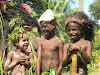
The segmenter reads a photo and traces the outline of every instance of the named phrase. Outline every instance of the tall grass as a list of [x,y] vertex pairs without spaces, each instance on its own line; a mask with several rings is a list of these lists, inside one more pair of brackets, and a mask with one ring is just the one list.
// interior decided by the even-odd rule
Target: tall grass
[[3,72],[2,60],[0,56],[0,75],[3,75],[4,70]]
[[0,41],[2,38],[3,43],[4,42],[4,38],[3,34],[4,36],[3,24],[4,23],[3,20],[4,22],[1,11],[0,9],[0,32],[1,30],[0,35],[1,33],[0,39],[1,37]]
[[[3,21],[2,23],[3,19],[2,14],[0,9],[0,32],[1,30],[0,35],[0,43],[4,42],[4,37],[3,34],[4,36],[3,27]],[[3,71],[4,73],[3,68],[3,64],[2,66],[3,62],[2,60],[3,60],[1,56],[0,58],[0,75],[3,75]],[[2,50],[1,52],[3,52]],[[2,40],[2,41],[1,42],[1,40]]]

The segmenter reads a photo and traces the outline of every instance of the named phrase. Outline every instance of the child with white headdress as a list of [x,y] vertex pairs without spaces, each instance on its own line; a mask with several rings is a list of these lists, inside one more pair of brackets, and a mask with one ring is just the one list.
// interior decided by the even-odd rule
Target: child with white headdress
[[48,70],[46,69],[52,68],[56,70],[56,75],[59,75],[62,69],[62,56],[63,46],[63,42],[60,38],[56,36],[55,31],[54,31],[56,27],[56,19],[54,15],[52,10],[50,9],[47,10],[43,13],[39,19],[39,24],[40,22],[41,29],[43,33],[43,35],[38,42],[38,56],[36,68],[36,75],[40,75],[40,71],[43,71],[41,72]]

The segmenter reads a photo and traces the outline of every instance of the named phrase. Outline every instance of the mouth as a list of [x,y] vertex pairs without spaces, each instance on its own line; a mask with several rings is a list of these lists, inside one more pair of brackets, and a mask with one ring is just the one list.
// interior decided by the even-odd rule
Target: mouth
[[76,35],[71,35],[71,39],[76,39]]
[[24,44],[23,46],[26,50],[28,48],[28,44]]
[[47,30],[49,29],[44,29],[43,27],[42,31],[45,32],[49,31]]

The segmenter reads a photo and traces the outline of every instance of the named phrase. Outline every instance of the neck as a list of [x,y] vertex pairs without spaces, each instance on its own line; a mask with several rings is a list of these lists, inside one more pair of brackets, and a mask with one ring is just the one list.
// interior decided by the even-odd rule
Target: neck
[[85,39],[83,38],[78,38],[80,39],[72,40],[72,43],[75,43],[79,41]]
[[16,49],[17,52],[21,52],[21,49]]
[[19,49],[15,50],[20,53],[20,52],[24,53],[26,51]]

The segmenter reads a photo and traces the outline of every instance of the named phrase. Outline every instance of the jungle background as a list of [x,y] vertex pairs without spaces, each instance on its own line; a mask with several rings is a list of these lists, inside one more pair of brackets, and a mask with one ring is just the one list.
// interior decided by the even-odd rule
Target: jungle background
[[[71,4],[74,4],[75,2],[75,0],[11,0],[7,0],[7,3],[9,7],[12,7],[9,9],[12,9],[17,5],[20,3],[28,1],[31,2],[30,6],[32,9],[32,17],[34,17],[38,20],[40,16],[43,12],[49,8],[53,10],[55,14],[57,22],[56,32],[57,36],[58,36],[65,42],[69,42],[70,40],[68,38],[64,29],[64,15],[67,15],[73,13],[77,11],[80,11],[80,8],[75,8],[71,9]],[[22,32],[25,30],[20,26],[24,21],[24,20],[22,16],[18,14],[20,14],[21,13],[16,13],[16,15],[14,15],[6,19],[5,18],[7,17],[4,17],[4,12],[3,14],[0,8],[0,50],[2,53],[2,58],[0,58],[0,75],[3,75],[4,73],[3,66],[3,62],[4,56],[5,56],[7,51],[6,50],[10,51],[9,50],[11,49],[12,41],[15,38],[13,37],[17,37],[18,32]],[[88,66],[89,75],[99,75],[100,73],[100,12],[99,14],[100,10],[100,0],[95,0],[89,7],[89,11],[91,14],[92,18],[96,23],[94,31],[95,33],[95,37],[93,43],[93,47],[92,54],[93,58],[92,62]],[[29,69],[30,73],[30,75],[35,75],[35,71],[36,65],[37,54],[35,50],[34,51],[34,47],[32,47],[32,51],[34,54],[34,62],[33,66]],[[32,34],[31,33],[35,34],[39,39],[41,35],[38,31],[37,28],[33,28],[32,31],[27,32],[28,35]],[[49,71],[41,73],[43,74],[41,75],[55,75],[55,70],[51,69]],[[65,67],[66,68],[62,71],[62,75],[66,75],[65,73],[67,68]],[[6,73],[6,75],[10,75],[10,71]],[[7,31],[9,27],[10,31],[11,30],[10,32]],[[31,40],[30,43],[31,45]]]

